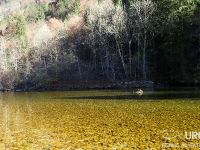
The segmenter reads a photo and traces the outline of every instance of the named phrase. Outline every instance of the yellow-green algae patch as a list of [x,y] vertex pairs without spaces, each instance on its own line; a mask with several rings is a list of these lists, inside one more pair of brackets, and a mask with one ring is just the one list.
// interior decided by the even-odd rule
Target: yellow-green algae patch
[[[200,132],[200,99],[172,99],[168,100],[162,99],[147,99],[126,97],[119,97],[124,95],[128,95],[131,93],[120,91],[77,91],[75,92],[55,92],[33,93],[8,93],[0,95],[0,149],[42,149],[46,150],[51,149],[82,149],[86,150],[91,149],[120,149],[118,150],[139,149],[144,150],[154,148],[155,150],[160,149],[198,149],[198,145],[193,147],[190,145],[200,143],[200,139],[185,139],[185,132],[189,133],[194,132]],[[187,143],[186,147],[182,146]]]

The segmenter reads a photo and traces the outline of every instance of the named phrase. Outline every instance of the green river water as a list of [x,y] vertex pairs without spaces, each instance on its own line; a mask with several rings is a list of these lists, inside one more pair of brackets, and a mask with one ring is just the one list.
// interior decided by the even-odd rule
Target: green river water
[[120,150],[139,149],[143,150],[172,149],[200,149],[200,91],[153,91],[145,91],[143,97],[138,97],[130,91],[110,90],[90,90],[88,91],[74,91],[52,92],[38,92],[0,93],[0,149],[7,149],[12,150],[16,149],[29,150],[49,150],[54,149],[61,150],[76,149],[91,150],[102,149]]

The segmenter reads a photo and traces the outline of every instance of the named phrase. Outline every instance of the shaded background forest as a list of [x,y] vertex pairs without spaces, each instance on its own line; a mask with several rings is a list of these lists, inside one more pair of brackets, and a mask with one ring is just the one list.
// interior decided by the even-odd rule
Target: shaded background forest
[[76,0],[57,0],[53,1],[43,0],[5,0],[0,2],[0,89],[22,89],[26,90],[70,88],[81,88],[85,85],[98,88],[97,84],[102,84],[101,88],[110,83],[116,87],[123,81],[134,85],[138,81],[142,82],[143,86],[150,83],[160,83],[164,85],[179,85],[198,86],[200,82],[200,2],[197,0],[184,0],[180,1],[174,0]]

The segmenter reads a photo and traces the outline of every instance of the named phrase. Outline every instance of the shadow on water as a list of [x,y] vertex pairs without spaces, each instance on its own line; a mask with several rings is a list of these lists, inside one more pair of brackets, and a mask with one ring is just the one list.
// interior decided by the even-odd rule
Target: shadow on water
[[140,97],[136,95],[132,94],[122,95],[114,95],[94,96],[85,96],[67,97],[55,97],[52,99],[71,99],[82,100],[86,99],[97,100],[176,100],[189,99],[196,100],[200,100],[200,93],[185,93],[181,92],[179,93],[164,93],[146,94]]

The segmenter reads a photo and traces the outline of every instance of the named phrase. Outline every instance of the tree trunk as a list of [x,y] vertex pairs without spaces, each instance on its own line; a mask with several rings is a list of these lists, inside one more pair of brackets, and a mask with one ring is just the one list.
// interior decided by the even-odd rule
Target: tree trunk
[[132,40],[130,40],[129,43],[129,72],[130,80],[132,77],[132,59],[131,46]]
[[125,63],[121,50],[119,43],[115,37],[118,53],[119,53],[119,56],[121,60],[122,65],[126,78],[127,78],[126,66]]
[[136,78],[139,79],[139,75],[140,61],[140,38],[138,33],[137,40],[137,69]]
[[129,0],[122,0],[122,2],[126,10],[128,10],[129,6]]
[[82,80],[82,74],[80,65],[79,58],[77,58],[77,62],[79,74],[79,79]]
[[107,79],[111,78],[109,76],[109,70],[110,66],[109,59],[109,53],[107,47],[105,48],[106,50],[106,73]]
[[97,69],[97,59],[96,48],[94,51],[94,67],[95,73],[95,77],[96,79]]
[[144,41],[143,45],[144,43],[143,48],[143,80],[146,80],[146,75],[147,77],[146,72],[146,51],[147,39],[147,35],[145,30],[144,37]]

